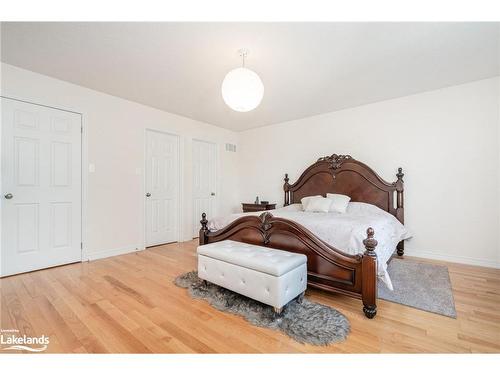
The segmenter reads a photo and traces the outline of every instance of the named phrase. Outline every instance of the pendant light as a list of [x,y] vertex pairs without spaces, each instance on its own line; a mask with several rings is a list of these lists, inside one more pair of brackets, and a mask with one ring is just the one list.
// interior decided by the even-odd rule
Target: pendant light
[[245,59],[248,55],[248,51],[244,49],[239,49],[239,54],[242,58],[242,67],[234,69],[227,73],[222,83],[221,91],[225,103],[232,109],[239,112],[247,112],[253,110],[261,103],[264,93],[264,86],[259,76],[253,71],[245,67]]

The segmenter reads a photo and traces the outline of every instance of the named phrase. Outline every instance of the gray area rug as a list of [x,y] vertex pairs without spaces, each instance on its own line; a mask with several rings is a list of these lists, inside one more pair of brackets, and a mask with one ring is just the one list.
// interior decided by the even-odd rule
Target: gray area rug
[[443,266],[416,262],[415,261],[393,258],[389,264],[388,269],[389,274],[393,283],[394,291],[390,291],[383,283],[378,282],[378,298],[454,318],[456,318],[456,313],[451,284],[447,267]]
[[253,325],[280,330],[298,342],[316,345],[327,345],[345,340],[350,331],[350,323],[345,316],[333,308],[309,301],[305,297],[302,303],[293,300],[285,307],[280,318],[276,318],[272,307],[233,292],[211,283],[205,284],[197,275],[196,270],[177,277],[174,281],[176,285],[187,289],[193,298],[206,300],[216,309],[242,316]]

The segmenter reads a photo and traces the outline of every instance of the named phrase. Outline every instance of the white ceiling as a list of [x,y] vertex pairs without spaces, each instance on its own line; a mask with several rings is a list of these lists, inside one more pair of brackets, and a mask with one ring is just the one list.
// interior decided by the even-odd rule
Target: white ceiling
[[[2,23],[2,61],[14,65],[184,116],[237,131],[300,118],[499,75],[499,23]],[[259,74],[265,86],[264,100],[256,110],[246,113],[233,112],[223,102],[219,88],[226,73],[242,63],[236,51],[243,47],[251,50],[246,65]]]

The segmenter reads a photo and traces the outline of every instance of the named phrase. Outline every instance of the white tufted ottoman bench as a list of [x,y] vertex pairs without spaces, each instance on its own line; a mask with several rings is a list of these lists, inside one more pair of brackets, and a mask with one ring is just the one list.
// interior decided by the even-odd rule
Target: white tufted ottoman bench
[[273,306],[276,313],[281,313],[283,306],[296,297],[302,298],[307,285],[307,259],[305,255],[288,252],[229,240],[218,242],[197,247],[198,258],[198,276],[202,279],[213,283],[268,305]]

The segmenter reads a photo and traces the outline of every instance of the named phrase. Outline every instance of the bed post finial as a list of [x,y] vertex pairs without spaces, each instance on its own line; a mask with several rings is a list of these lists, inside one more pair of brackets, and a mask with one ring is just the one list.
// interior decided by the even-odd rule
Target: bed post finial
[[200,229],[199,234],[199,241],[200,245],[206,244],[207,242],[207,236],[209,232],[207,224],[208,224],[208,220],[206,218],[206,213],[202,213],[202,218],[200,222],[202,226]]
[[375,249],[378,243],[376,239],[374,237],[374,229],[370,227],[367,230],[367,237],[363,242],[364,245],[366,250],[364,254],[370,256],[374,256],[376,257]]
[[398,183],[399,182],[403,182],[403,179],[404,175],[402,167],[399,167],[398,169],[398,173],[396,174],[397,178]]
[[284,206],[285,206],[289,205],[290,201],[289,182],[288,173],[285,173],[284,184],[283,188],[284,190]]
[[208,230],[207,223],[208,225],[208,220],[206,218],[206,213],[202,213],[202,220],[200,222],[202,226],[203,231],[204,230]]

